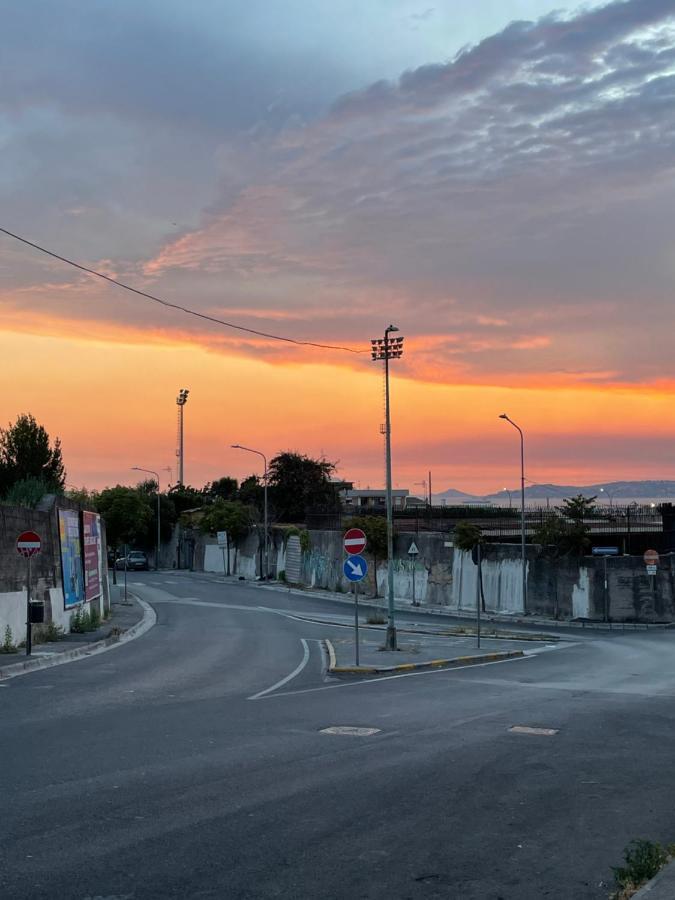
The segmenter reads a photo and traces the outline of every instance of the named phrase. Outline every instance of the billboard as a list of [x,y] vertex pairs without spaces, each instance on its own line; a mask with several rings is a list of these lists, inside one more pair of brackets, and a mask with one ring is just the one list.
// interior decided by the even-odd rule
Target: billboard
[[83,551],[84,561],[84,595],[87,602],[99,597],[101,593],[100,560],[101,556],[101,537],[100,518],[96,513],[83,511],[82,518]]
[[58,509],[58,516],[61,565],[62,573],[64,600],[64,608],[68,609],[81,603],[85,600],[81,546],[80,525],[80,516],[78,511],[63,509]]

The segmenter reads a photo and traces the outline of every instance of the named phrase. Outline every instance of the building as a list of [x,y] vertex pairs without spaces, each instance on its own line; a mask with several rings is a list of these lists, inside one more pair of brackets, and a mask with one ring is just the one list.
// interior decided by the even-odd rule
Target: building
[[[355,488],[341,492],[344,506],[348,509],[371,510],[386,510],[386,492],[385,488],[373,489],[365,489]],[[398,510],[405,509],[409,493],[408,489],[392,489],[392,501],[393,509]]]

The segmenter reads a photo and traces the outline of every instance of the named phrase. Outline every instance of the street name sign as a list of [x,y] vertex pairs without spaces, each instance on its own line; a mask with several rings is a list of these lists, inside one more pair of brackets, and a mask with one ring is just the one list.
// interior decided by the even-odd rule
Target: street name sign
[[32,531],[26,531],[19,535],[16,542],[16,547],[18,554],[26,558],[30,558],[40,553],[41,549],[41,539],[39,535]]
[[659,563],[660,557],[658,552],[654,550],[649,549],[642,555],[646,566],[657,566]]
[[419,555],[419,551],[414,541],[413,541],[410,546],[408,550],[408,555],[413,556]]
[[366,559],[358,555],[350,555],[344,562],[343,567],[343,571],[346,578],[352,582],[357,582],[361,581],[366,577],[368,570],[368,565]]
[[351,555],[357,555],[362,553],[365,549],[367,543],[365,534],[361,529],[355,528],[350,528],[345,534],[343,540],[343,545],[346,552]]
[[596,556],[617,556],[619,553],[619,547],[592,547],[592,555]]

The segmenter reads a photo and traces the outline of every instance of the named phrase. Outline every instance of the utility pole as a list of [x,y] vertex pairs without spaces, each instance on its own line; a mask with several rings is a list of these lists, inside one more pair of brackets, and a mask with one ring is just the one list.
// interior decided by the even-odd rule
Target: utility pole
[[525,486],[524,463],[524,437],[522,429],[504,413],[499,416],[499,418],[506,420],[519,432],[520,438],[521,485],[521,551],[522,573],[522,588],[523,610],[524,614],[528,612],[527,596],[527,575],[526,552],[525,517]]
[[371,340],[371,350],[372,360],[384,360],[385,386],[385,445],[386,491],[387,540],[388,561],[387,566],[387,582],[388,616],[385,644],[386,650],[397,650],[397,643],[395,621],[394,594],[393,533],[391,446],[390,394],[389,383],[389,360],[395,358],[401,358],[403,350],[403,337],[389,338],[390,333],[399,331],[398,326],[390,325],[385,330],[383,339]]
[[178,406],[178,447],[176,453],[178,460],[178,484],[181,488],[184,483],[184,407],[187,402],[189,391],[188,389],[180,389],[176,402]]

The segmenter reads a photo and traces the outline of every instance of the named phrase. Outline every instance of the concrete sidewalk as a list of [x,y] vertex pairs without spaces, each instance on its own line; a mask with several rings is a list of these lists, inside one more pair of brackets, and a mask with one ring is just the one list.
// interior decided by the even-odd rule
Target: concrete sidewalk
[[115,600],[111,603],[111,617],[103,622],[96,630],[84,633],[71,633],[54,642],[34,643],[31,656],[27,656],[23,648],[13,654],[0,654],[0,680],[31,671],[45,668],[87,655],[94,651],[119,642],[123,636],[133,635],[147,619],[147,605],[143,605],[130,595],[128,604]]
[[372,674],[401,672],[422,669],[470,665],[525,656],[521,642],[491,639],[482,640],[479,649],[475,637],[458,638],[439,635],[430,635],[398,633],[398,649],[394,651],[384,650],[385,629],[361,625],[359,632],[359,665],[356,664],[356,649],[354,633],[346,630],[344,637],[323,640],[329,658],[328,671],[332,674]]

